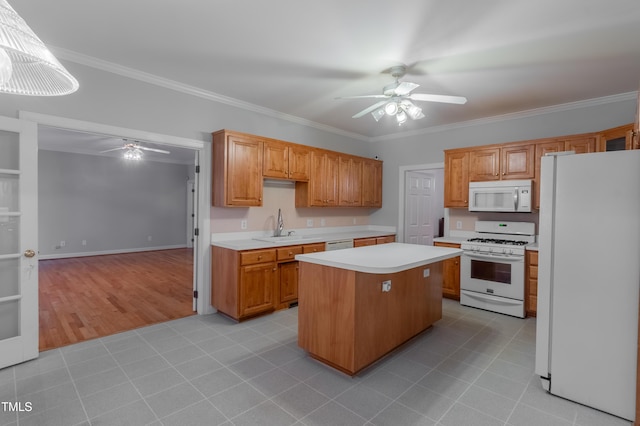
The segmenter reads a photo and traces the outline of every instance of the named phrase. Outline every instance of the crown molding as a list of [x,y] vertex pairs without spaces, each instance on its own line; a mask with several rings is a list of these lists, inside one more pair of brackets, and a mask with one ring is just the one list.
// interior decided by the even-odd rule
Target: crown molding
[[284,120],[305,126],[359,140],[368,141],[368,137],[357,133],[349,132],[302,118],[229,97],[176,81],[114,63],[59,47],[47,45],[56,57],[72,62],[140,81],[201,98],[249,111]]
[[636,100],[639,92],[631,92],[556,105],[472,120],[430,127],[414,131],[370,137],[325,125],[302,118],[239,100],[189,85],[90,56],[59,47],[47,45],[56,57],[93,68],[130,78],[208,100],[305,126],[359,140],[369,142],[380,142],[442,132],[457,129],[537,116],[570,110],[630,100]]
[[377,142],[400,139],[409,137],[442,132],[457,129],[468,127],[485,125],[512,120],[525,118],[554,113],[571,110],[631,100],[636,100],[638,96],[638,92],[629,92],[620,94],[602,97],[539,108],[472,120],[431,127],[414,131],[369,138],[369,142]]

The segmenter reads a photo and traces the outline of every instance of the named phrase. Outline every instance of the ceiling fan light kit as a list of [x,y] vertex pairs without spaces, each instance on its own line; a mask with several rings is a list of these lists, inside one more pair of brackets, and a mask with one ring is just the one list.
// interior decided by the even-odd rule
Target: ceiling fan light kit
[[378,102],[354,115],[352,118],[360,118],[370,112],[377,123],[384,115],[396,116],[397,125],[402,125],[409,118],[416,120],[426,117],[420,108],[410,101],[426,101],[459,104],[463,104],[467,102],[466,98],[457,96],[411,93],[416,88],[420,86],[418,84],[409,82],[401,82],[398,80],[406,74],[406,66],[400,65],[391,68],[390,73],[396,79],[394,83],[384,86],[382,95],[367,95],[343,97],[337,99],[345,99],[379,98],[386,99]]
[[131,143],[127,139],[123,139],[124,145],[120,147],[109,149],[104,151],[100,151],[101,154],[119,150],[124,150],[123,157],[125,160],[141,161],[143,157],[143,150],[165,154],[170,154],[170,152],[162,149],[150,148],[139,145],[138,141]]

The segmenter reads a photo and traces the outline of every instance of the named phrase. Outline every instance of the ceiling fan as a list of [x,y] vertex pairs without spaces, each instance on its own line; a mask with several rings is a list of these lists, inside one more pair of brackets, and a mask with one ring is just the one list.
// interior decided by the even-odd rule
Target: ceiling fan
[[415,105],[412,101],[426,101],[459,104],[464,104],[468,101],[465,97],[444,95],[413,93],[410,93],[420,85],[409,82],[400,82],[399,79],[405,75],[407,70],[406,66],[402,65],[391,67],[390,73],[395,79],[394,83],[384,86],[382,94],[340,97],[336,99],[354,99],[371,98],[384,99],[378,102],[354,115],[352,118],[359,118],[371,112],[376,122],[385,115],[396,116],[398,125],[402,125],[409,118],[416,120],[425,117],[421,108]]
[[141,146],[138,141],[130,142],[126,139],[123,139],[124,145],[121,147],[114,148],[103,151],[100,151],[100,153],[105,153],[120,150],[125,150],[124,155],[124,159],[135,160],[142,160],[142,151],[150,151],[165,154],[170,154],[169,151]]

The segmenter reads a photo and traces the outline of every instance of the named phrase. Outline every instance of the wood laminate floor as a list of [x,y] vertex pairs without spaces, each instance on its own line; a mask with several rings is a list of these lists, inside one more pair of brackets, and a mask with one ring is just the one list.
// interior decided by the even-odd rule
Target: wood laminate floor
[[39,261],[39,347],[42,351],[182,317],[192,315],[193,250],[189,248],[145,252]]

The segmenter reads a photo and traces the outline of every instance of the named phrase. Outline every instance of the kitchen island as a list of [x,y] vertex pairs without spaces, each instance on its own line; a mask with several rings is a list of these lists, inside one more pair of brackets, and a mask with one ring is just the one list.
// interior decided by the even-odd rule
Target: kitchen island
[[460,249],[396,243],[295,256],[299,263],[298,345],[316,359],[350,375],[354,375],[431,326],[442,317],[442,261],[460,255]]

